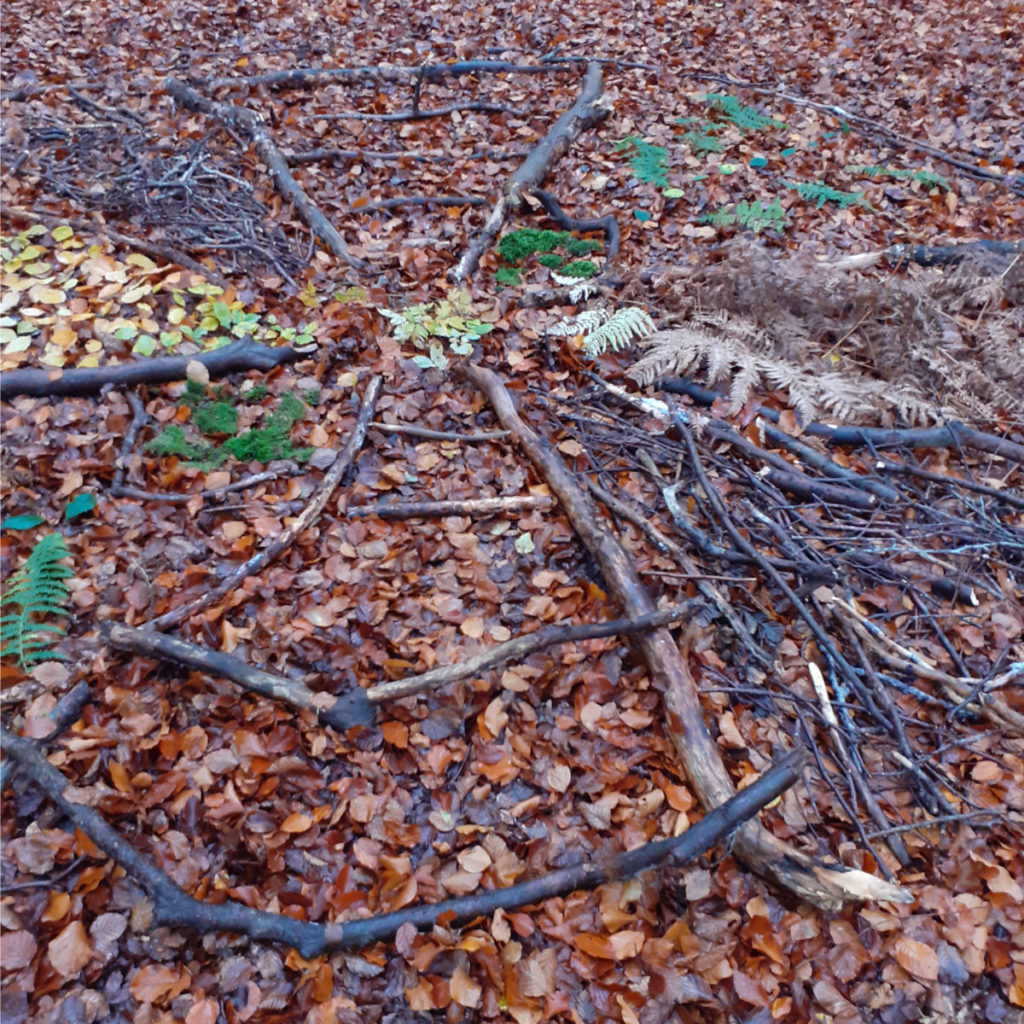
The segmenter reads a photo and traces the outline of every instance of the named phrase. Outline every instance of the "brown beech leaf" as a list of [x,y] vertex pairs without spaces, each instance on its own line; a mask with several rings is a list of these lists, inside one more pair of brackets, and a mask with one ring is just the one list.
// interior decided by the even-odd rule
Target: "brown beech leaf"
[[36,940],[27,930],[21,929],[13,932],[4,932],[0,938],[0,955],[5,971],[12,971],[21,969],[30,965],[37,950]]
[[185,1017],[185,1024],[216,1024],[219,1012],[217,1002],[209,998],[203,998],[196,1001],[190,1008]]
[[462,967],[456,967],[453,972],[450,983],[450,990],[453,1001],[461,1006],[472,1009],[479,1006],[482,998],[482,987],[472,979]]
[[312,826],[312,818],[308,815],[296,812],[289,815],[284,821],[281,826],[281,831],[293,834],[298,834],[306,831]]
[[558,961],[556,949],[551,946],[535,951],[518,963],[520,995],[530,998],[542,998],[555,993]]
[[917,977],[926,981],[933,981],[937,979],[939,966],[937,953],[931,946],[904,936],[896,939],[893,949],[895,958],[902,968]]
[[133,996],[141,1003],[163,1003],[173,998],[189,987],[190,978],[188,974],[160,964],[150,964],[141,968],[133,978],[130,985]]
[[56,971],[65,977],[72,977],[88,964],[93,955],[93,950],[81,921],[77,920],[68,924],[47,946],[47,956]]

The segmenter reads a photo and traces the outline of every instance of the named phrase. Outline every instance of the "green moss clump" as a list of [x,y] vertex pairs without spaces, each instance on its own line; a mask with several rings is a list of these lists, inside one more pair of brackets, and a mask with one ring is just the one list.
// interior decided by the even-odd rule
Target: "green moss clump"
[[553,253],[546,253],[538,256],[538,262],[551,269],[556,270],[562,265],[563,261],[562,257]]
[[167,426],[145,446],[147,450],[160,457],[176,456],[186,460],[189,465],[208,471],[223,462],[226,457],[223,451],[215,446],[199,442],[190,441],[185,434],[183,428],[176,423]]
[[266,427],[250,430],[225,442],[224,448],[240,461],[250,461],[267,462],[279,459],[296,459],[303,462],[311,453],[313,449],[295,449],[289,438],[290,431],[305,415],[306,408],[302,401],[292,394],[286,394],[281,399],[278,406],[268,418]]
[[599,251],[602,247],[601,243],[591,239],[585,239],[569,238],[564,247],[569,254],[573,256],[584,256],[592,252]]
[[521,271],[517,268],[509,266],[502,266],[497,269],[495,273],[495,279],[499,284],[507,286],[515,286],[520,284],[521,276]]
[[201,405],[194,413],[194,420],[198,429],[206,436],[234,435],[238,428],[238,416],[234,407],[226,402],[220,401]]
[[570,237],[568,232],[559,232],[547,230],[521,229],[504,235],[499,242],[498,249],[501,256],[509,262],[516,262],[536,253],[550,252],[564,245]]
[[563,267],[559,272],[564,276],[580,278],[584,279],[593,277],[597,275],[599,271],[599,267],[594,262],[587,260],[581,260],[572,262]]

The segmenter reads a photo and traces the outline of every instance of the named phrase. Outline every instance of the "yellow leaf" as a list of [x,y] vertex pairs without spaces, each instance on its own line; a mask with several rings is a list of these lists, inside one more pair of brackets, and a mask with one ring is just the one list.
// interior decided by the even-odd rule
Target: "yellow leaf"
[[52,305],[61,304],[66,301],[66,293],[62,290],[39,284],[32,287],[29,291],[30,298],[35,302]]
[[54,240],[58,242],[63,242],[73,237],[74,231],[69,225],[61,225],[54,228],[51,233]]
[[124,292],[121,297],[123,303],[128,304],[133,304],[146,295],[151,293],[152,290],[150,284],[146,283],[137,286]]
[[135,266],[145,270],[154,270],[158,267],[155,262],[145,255],[137,253],[132,253],[126,257],[125,263],[129,265]]
[[40,360],[44,365],[56,367],[64,367],[66,360],[66,354],[55,348],[47,348]]
[[63,325],[52,332],[51,341],[56,345],[63,349],[68,349],[77,341],[77,333],[72,329]]
[[175,326],[179,324],[186,318],[186,311],[183,307],[174,306],[168,311],[167,318],[168,322]]
[[99,364],[99,360],[98,355],[87,355],[80,360],[77,365],[81,368],[96,368]]

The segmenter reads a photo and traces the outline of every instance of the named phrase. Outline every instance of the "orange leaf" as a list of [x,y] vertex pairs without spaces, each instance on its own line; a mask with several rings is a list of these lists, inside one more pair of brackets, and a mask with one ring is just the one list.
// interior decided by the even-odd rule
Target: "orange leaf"
[[81,921],[76,920],[67,925],[48,945],[47,956],[56,971],[65,977],[72,977],[88,964],[93,955],[93,950]]
[[930,945],[905,937],[899,937],[894,944],[894,955],[897,961],[906,971],[923,980],[934,981],[938,978],[938,957],[936,952]]
[[408,748],[409,731],[407,726],[402,723],[394,721],[388,721],[381,724],[381,730],[384,740],[392,745],[400,749],[404,749]]
[[450,983],[450,988],[452,999],[461,1006],[468,1008],[475,1008],[480,1005],[482,994],[482,987],[472,979],[462,967],[455,967]]
[[182,972],[184,979],[177,971],[163,965],[153,964],[142,967],[132,980],[130,986],[132,993],[140,1003],[154,1003],[166,1001],[180,994],[188,985],[191,979],[187,972]]
[[305,832],[310,828],[313,822],[311,816],[301,813],[293,813],[287,817],[281,826],[281,831],[294,834]]

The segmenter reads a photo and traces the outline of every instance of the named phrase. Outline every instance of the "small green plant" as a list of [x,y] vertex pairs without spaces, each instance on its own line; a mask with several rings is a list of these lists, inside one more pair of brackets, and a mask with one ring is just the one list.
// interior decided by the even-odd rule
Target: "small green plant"
[[40,661],[63,658],[62,654],[51,649],[55,635],[63,635],[65,631],[61,625],[45,620],[51,617],[67,618],[69,614],[67,607],[70,591],[66,581],[74,572],[62,561],[70,555],[63,537],[59,534],[47,534],[35,544],[25,564],[13,574],[5,588],[0,607],[0,657],[13,658],[24,669]]
[[437,302],[416,304],[401,311],[379,308],[378,312],[391,322],[394,336],[399,341],[410,340],[417,349],[426,350],[427,354],[412,357],[415,364],[423,369],[431,368],[446,369],[449,364],[445,351],[444,342],[455,355],[469,355],[472,351],[472,344],[493,329],[493,325],[471,317],[472,303],[469,294],[463,291],[454,291],[446,298]]
[[692,130],[683,134],[682,139],[694,155],[699,156],[713,152],[722,152],[725,146],[721,139],[717,138],[711,125],[697,130]]
[[777,196],[767,207],[762,201],[740,202],[732,209],[724,207],[705,215],[703,221],[721,227],[736,225],[745,230],[751,230],[757,233],[767,229],[782,231],[789,223],[788,217]]
[[650,143],[638,136],[632,135],[614,143],[616,151],[631,151],[630,163],[633,172],[639,180],[661,187],[668,187],[669,164],[667,148]]
[[613,312],[606,309],[587,310],[574,317],[559,322],[549,329],[549,334],[567,337],[582,334],[585,355],[595,359],[609,348],[616,351],[629,345],[634,338],[644,338],[655,330],[655,326],[647,312],[640,307],[625,307]]
[[794,190],[804,199],[815,204],[816,208],[820,209],[826,202],[835,202],[842,210],[854,205],[861,205],[868,209],[874,209],[861,192],[844,192],[826,185],[822,182],[805,182],[791,183],[787,182],[786,186]]

